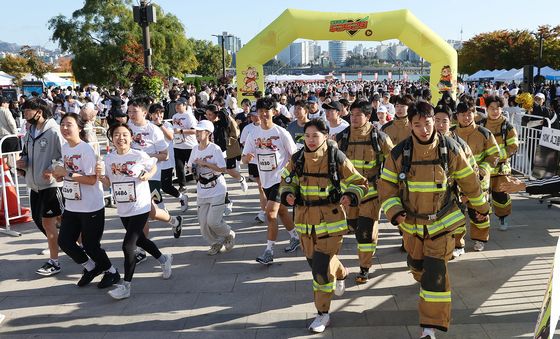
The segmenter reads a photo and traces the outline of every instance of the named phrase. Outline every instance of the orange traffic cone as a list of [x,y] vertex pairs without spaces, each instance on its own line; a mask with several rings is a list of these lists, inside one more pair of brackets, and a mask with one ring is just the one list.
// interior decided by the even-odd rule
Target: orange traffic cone
[[[21,215],[21,217],[14,219],[10,220],[10,224],[24,223],[28,222],[32,220],[30,210],[27,208],[22,207],[18,214],[18,201],[16,192],[13,181],[10,174],[8,165],[4,164],[4,175],[5,187],[1,188],[6,190],[6,194],[8,209],[8,215],[11,217]],[[2,201],[3,197],[3,193],[0,197],[0,226],[5,226],[6,224],[5,217],[4,202]],[[0,165],[2,162],[0,158]],[[1,180],[0,182],[0,188],[1,186]]]

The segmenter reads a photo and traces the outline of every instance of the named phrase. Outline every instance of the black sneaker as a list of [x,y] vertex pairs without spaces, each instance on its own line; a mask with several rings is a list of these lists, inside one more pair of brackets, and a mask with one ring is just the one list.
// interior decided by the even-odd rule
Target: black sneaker
[[92,271],[88,271],[85,269],[83,270],[83,274],[80,280],[78,281],[77,286],[82,287],[87,285],[98,275],[102,273],[102,271],[97,268],[97,265]]
[[61,270],[60,266],[58,266],[54,264],[49,261],[47,261],[43,266],[36,270],[36,273],[43,276],[51,276],[56,274],[60,272]]
[[182,218],[181,216],[177,216],[178,225],[177,226],[173,226],[173,234],[176,239],[180,237],[182,230]]
[[147,257],[145,253],[143,252],[136,252],[135,259],[136,257],[136,264],[139,264],[147,260]]
[[118,283],[120,280],[120,275],[118,271],[114,272],[116,273],[111,273],[107,271],[104,275],[100,282],[98,283],[97,287],[100,289],[106,288],[111,286],[114,284]]

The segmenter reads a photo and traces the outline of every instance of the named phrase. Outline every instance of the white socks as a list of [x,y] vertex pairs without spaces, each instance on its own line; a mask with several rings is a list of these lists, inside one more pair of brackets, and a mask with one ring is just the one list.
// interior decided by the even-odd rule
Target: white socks
[[117,272],[115,268],[113,267],[115,266],[111,266],[108,270],[105,271],[108,272],[112,274],[116,273]]
[[273,247],[275,243],[275,241],[267,240],[267,246],[266,250],[269,250],[273,252]]
[[294,230],[293,228],[290,232],[289,230],[288,232],[292,238],[298,238],[297,232],[294,226]]
[[158,261],[162,264],[164,264],[167,260],[167,256],[163,254],[158,258]]
[[58,259],[49,259],[49,262],[52,264],[56,266],[59,266],[59,263]]
[[179,225],[179,221],[177,217],[171,216],[170,217],[170,221],[168,223],[175,227]]
[[92,271],[95,267],[95,263],[92,260],[91,258],[87,258],[89,259],[84,263],[80,264],[88,271]]

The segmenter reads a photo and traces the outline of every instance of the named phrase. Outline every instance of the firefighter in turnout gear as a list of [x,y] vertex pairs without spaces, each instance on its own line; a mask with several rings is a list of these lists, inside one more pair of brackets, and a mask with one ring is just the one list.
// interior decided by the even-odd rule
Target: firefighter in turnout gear
[[377,189],[377,181],[381,172],[382,163],[389,154],[394,145],[386,134],[378,131],[369,121],[372,113],[372,105],[364,99],[353,103],[350,108],[350,126],[337,135],[338,147],[347,156],[358,172],[368,180],[368,190],[358,207],[351,207],[347,209],[348,227],[354,230],[356,239],[360,271],[356,277],[356,283],[361,284],[367,282],[373,256],[376,250],[378,239],[378,221],[380,217],[380,206]]
[[409,106],[414,102],[414,98],[409,95],[405,95],[397,97],[395,108],[395,115],[394,120],[390,121],[381,127],[381,131],[387,134],[391,140],[394,146],[396,145],[410,136],[411,134],[409,126],[409,121],[407,118],[407,111]]
[[406,249],[408,253],[407,262],[413,276],[421,285],[419,297],[419,320],[422,331],[421,338],[435,338],[434,329],[447,331],[451,317],[451,297],[450,282],[447,270],[447,262],[451,257],[454,246],[453,231],[465,222],[465,218],[457,203],[453,188],[457,184],[462,193],[477,212],[476,219],[480,223],[488,218],[489,206],[481,190],[479,181],[464,153],[453,139],[442,135],[434,130],[434,109],[428,102],[419,102],[409,107],[408,116],[412,129],[412,136],[395,146],[385,163],[378,186],[380,201],[387,217],[393,225],[400,225]]
[[[495,138],[489,130],[475,123],[475,110],[474,103],[467,100],[458,104],[457,109],[457,127],[452,129],[453,134],[458,136],[468,144],[474,156],[478,169],[478,173],[481,183],[481,187],[487,198],[489,193],[490,177],[491,172],[496,166],[499,160],[499,148]],[[485,243],[489,240],[489,234],[490,224],[489,220],[479,223],[474,218],[475,210],[470,207],[467,209],[470,219],[470,236],[474,243],[473,249],[476,251],[483,251]],[[464,240],[455,234],[456,248],[454,252],[454,256],[458,256],[464,253]]]
[[494,136],[499,147],[499,161],[495,168],[491,169],[490,192],[491,190],[492,202],[495,215],[499,218],[500,224],[499,229],[503,231],[507,230],[508,224],[505,218],[511,214],[511,200],[509,194],[500,190],[499,187],[501,183],[508,182],[511,174],[511,168],[509,159],[518,151],[518,141],[517,132],[511,123],[509,123],[502,113],[502,109],[504,105],[502,98],[495,96],[489,96],[485,99],[488,116],[488,119],[479,124],[488,129]]
[[304,129],[305,146],[293,155],[283,170],[280,191],[280,197],[283,204],[295,207],[295,225],[300,237],[302,250],[312,270],[314,298],[318,315],[308,328],[314,332],[323,332],[330,320],[329,311],[332,294],[342,295],[345,288],[344,279],[348,276],[348,271],[339,260],[337,256],[343,241],[343,236],[348,230],[344,207],[357,206],[367,191],[367,181],[337,147],[335,142],[329,139],[328,128],[324,120],[314,119],[305,124]]

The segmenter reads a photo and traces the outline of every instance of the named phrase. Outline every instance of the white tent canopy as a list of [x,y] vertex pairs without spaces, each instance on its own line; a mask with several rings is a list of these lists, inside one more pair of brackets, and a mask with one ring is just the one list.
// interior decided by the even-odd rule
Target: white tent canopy
[[7,73],[3,71],[0,71],[0,77],[6,77],[4,78],[14,79],[15,77],[10,75]]
[[[523,80],[523,68],[518,69],[503,70],[481,70],[471,75],[466,78],[467,81],[477,81],[481,79],[491,79],[495,81],[505,82],[509,82],[514,81],[519,82]],[[541,68],[541,75],[547,77],[547,76],[552,77],[557,73],[557,71],[548,66],[546,66]],[[533,66],[533,74],[536,76],[538,73],[538,68]]]
[[268,75],[265,77],[265,81],[268,82],[273,82],[296,81],[322,81],[326,80],[327,75],[314,74],[316,75]]
[[13,83],[12,79],[6,76],[0,75],[0,86],[13,86]]

